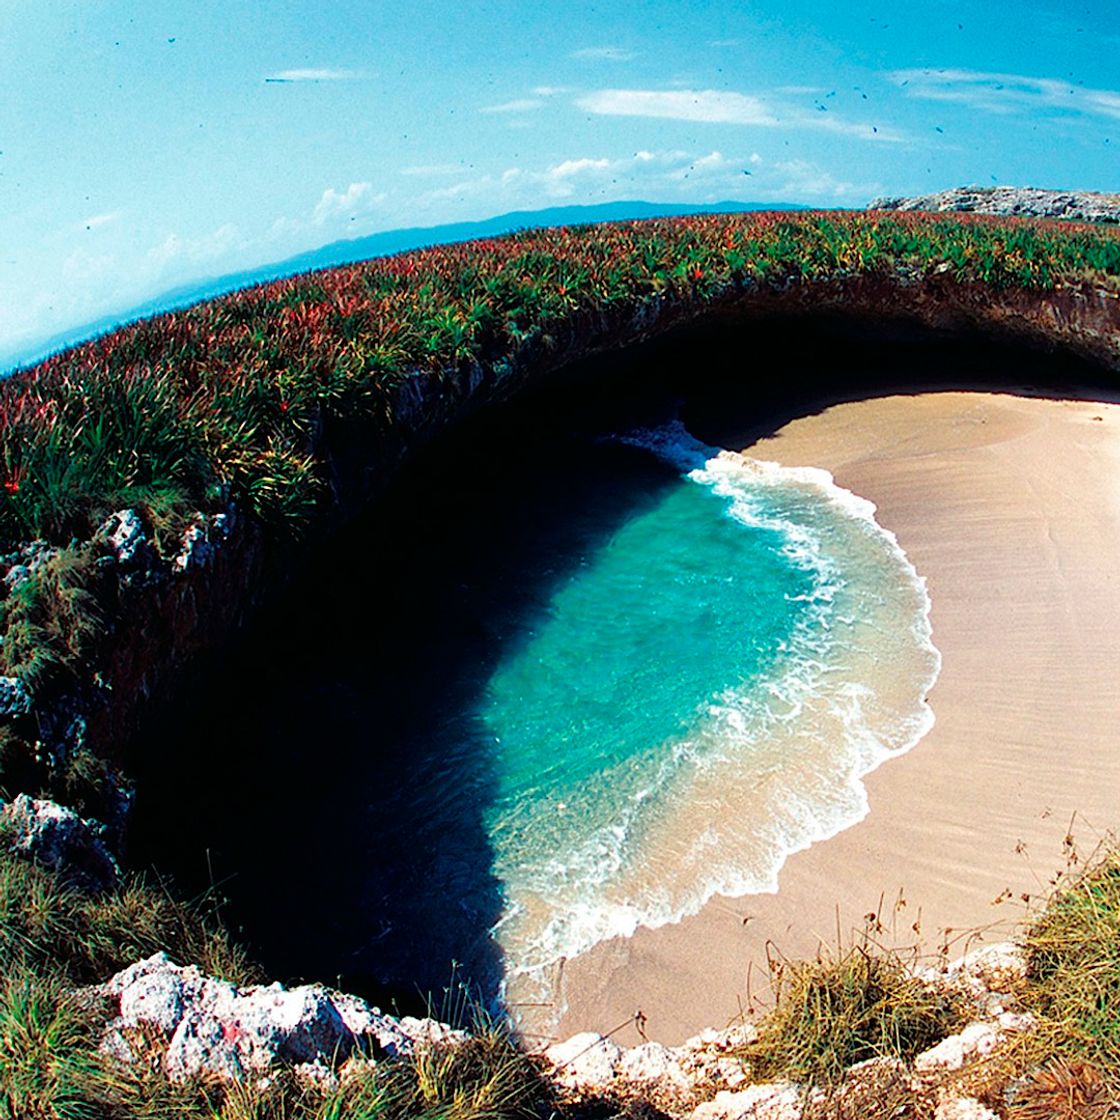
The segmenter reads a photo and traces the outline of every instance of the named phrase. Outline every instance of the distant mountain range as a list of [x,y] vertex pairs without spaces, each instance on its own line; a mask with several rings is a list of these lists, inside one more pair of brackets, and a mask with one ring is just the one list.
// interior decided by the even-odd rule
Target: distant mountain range
[[0,374],[37,361],[56,351],[100,335],[125,324],[269,280],[430,245],[444,244],[499,235],[521,229],[709,213],[805,209],[798,204],[728,201],[699,205],[623,201],[593,205],[556,207],[533,211],[518,211],[483,220],[386,231],[355,239],[336,241],[278,262],[218,277],[206,278],[169,290],[148,301],[38,341],[7,349],[0,340]]

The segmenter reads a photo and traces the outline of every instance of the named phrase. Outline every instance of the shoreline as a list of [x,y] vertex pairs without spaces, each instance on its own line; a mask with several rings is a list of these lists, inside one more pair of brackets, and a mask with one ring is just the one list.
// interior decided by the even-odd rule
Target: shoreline
[[[522,1009],[526,1037],[565,1037],[583,1030],[609,1031],[641,1009],[647,1037],[672,1045],[706,1027],[722,1027],[746,1012],[767,988],[767,954],[806,957],[870,928],[876,940],[958,957],[984,928],[996,939],[1024,914],[1023,896],[1038,896],[1063,862],[1068,831],[1087,849],[1116,822],[1120,769],[1120,736],[1113,719],[1120,693],[1107,671],[1120,652],[1120,580],[1112,580],[1110,558],[1120,551],[1120,406],[1096,401],[953,391],[880,397],[822,407],[743,449],[746,454],[788,465],[825,467],[841,486],[876,504],[878,522],[894,535],[929,587],[934,640],[943,655],[942,672],[929,697],[937,722],[920,743],[862,778],[872,809],[861,823],[789,857],[780,874],[778,894],[712,899],[693,918],[601,944],[557,969],[563,1009]],[[615,1037],[621,1043],[642,1041],[632,1026]]]

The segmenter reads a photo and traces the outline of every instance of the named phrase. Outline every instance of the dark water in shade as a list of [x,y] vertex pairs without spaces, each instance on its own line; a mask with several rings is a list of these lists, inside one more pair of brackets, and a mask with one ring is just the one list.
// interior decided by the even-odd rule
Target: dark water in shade
[[424,456],[370,518],[331,543],[225,656],[186,688],[188,701],[151,728],[135,749],[139,791],[130,848],[134,864],[169,871],[190,891],[217,881],[230,901],[225,913],[274,976],[343,980],[355,990],[414,1009],[451,977],[453,961],[487,997],[495,995],[502,976],[501,950],[490,934],[505,905],[485,815],[500,797],[501,780],[493,735],[481,714],[491,676],[549,618],[553,594],[630,521],[682,486],[678,472],[646,452],[598,440],[578,426],[498,426]]

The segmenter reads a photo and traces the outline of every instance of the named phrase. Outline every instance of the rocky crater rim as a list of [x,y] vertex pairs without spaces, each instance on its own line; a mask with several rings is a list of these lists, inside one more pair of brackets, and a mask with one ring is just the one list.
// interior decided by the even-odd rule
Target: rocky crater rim
[[[537,1066],[560,1102],[642,1103],[675,1120],[801,1120],[808,1110],[826,1103],[855,1109],[888,1093],[936,1111],[937,1117],[996,1115],[965,1094],[970,1074],[1001,1048],[1012,1047],[1038,1029],[1036,1019],[1021,1007],[1019,993],[1029,973],[1025,951],[1013,942],[983,945],[952,964],[912,965],[909,975],[958,1008],[957,1029],[905,1061],[880,1056],[851,1065],[829,1097],[820,1089],[790,1081],[752,1081],[750,1047],[759,1040],[760,1030],[747,1019],[721,1030],[707,1029],[675,1048],[648,1041],[625,1047],[603,1034],[587,1032],[537,1048]],[[124,967],[103,982],[76,989],[74,995],[91,1017],[100,1053],[113,1064],[158,1070],[175,1084],[207,1079],[221,1083],[248,1082],[262,1086],[283,1069],[318,1087],[337,1087],[366,1063],[410,1059],[429,1049],[447,1050],[470,1044],[471,1033],[435,1019],[386,1014],[358,997],[316,983],[290,987],[275,982],[237,985],[158,952]],[[116,889],[119,872],[97,825],[52,802],[21,795],[0,810],[0,831],[11,854],[48,866],[75,890],[95,894]]]

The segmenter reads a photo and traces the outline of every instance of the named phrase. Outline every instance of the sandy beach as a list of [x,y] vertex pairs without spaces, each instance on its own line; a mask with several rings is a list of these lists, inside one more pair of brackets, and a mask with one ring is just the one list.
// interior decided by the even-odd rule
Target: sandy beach
[[[876,503],[879,523],[892,531],[929,586],[934,640],[943,655],[942,673],[930,697],[937,724],[915,748],[883,765],[866,779],[871,812],[860,824],[788,858],[777,894],[713,899],[692,919],[605,943],[564,965],[560,981],[565,1010],[553,1034],[611,1030],[642,1010],[647,1037],[673,1045],[707,1026],[722,1027],[742,1013],[751,993],[765,992],[767,951],[803,958],[864,928],[866,914],[876,913],[885,939],[958,955],[977,941],[1002,939],[1024,913],[1023,895],[1038,898],[1064,860],[1063,842],[1070,828],[1085,853],[1120,819],[1120,626],[1120,404],[987,393],[944,392],[839,404],[799,419],[743,451],[758,458],[828,468],[839,484]],[[641,1041],[631,1025],[614,1035],[623,1045]]]

